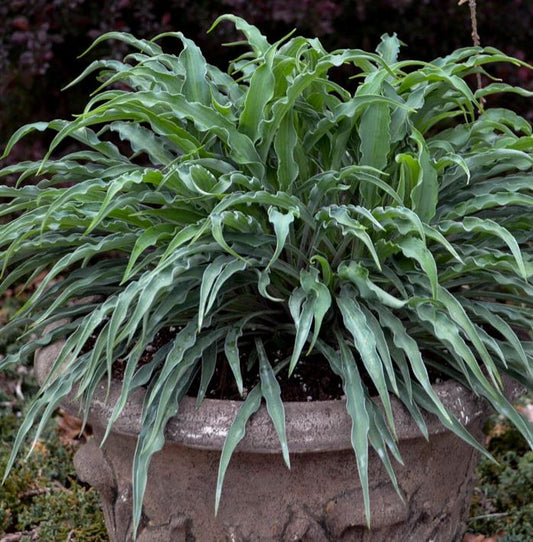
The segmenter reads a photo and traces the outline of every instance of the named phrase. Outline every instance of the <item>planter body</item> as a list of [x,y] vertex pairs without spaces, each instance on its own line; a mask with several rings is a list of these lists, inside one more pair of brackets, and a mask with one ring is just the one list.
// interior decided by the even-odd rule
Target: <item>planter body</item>
[[[351,421],[345,411],[344,400],[286,404],[287,433],[291,455],[291,471],[287,470],[282,460],[276,435],[264,407],[250,420],[246,435],[233,457],[226,474],[218,516],[214,518],[214,499],[220,452],[227,431],[239,406],[239,402],[206,400],[197,411],[192,399],[186,398],[180,405],[180,412],[167,425],[165,448],[152,458],[143,508],[143,516],[137,539],[141,542],[241,542],[295,541],[314,542],[338,541],[391,542],[419,541],[451,542],[460,539],[468,511],[472,474],[478,455],[471,447],[442,427],[436,418],[428,416],[429,442],[425,440],[402,405],[394,399],[399,445],[406,466],[395,465],[403,502],[398,496],[379,458],[371,452],[370,467],[372,530],[366,528],[362,493],[350,440]],[[106,400],[103,384],[98,388],[89,418],[95,436],[76,453],[75,464],[78,475],[100,492],[111,542],[129,542],[131,538],[131,469],[144,393],[140,389],[132,398],[103,447],[98,447],[121,386],[114,384]],[[441,399],[476,437],[480,437],[484,410],[470,393],[456,383],[448,382],[435,387]],[[58,353],[59,345],[51,345],[38,354],[36,362],[38,375],[43,376]],[[76,404],[72,402],[65,407],[76,414]]]

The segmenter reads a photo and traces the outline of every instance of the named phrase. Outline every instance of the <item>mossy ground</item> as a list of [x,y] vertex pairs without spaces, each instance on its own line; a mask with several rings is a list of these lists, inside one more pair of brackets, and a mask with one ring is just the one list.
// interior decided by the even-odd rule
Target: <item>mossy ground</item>
[[[27,456],[28,445],[19,457],[4,485],[0,485],[0,541],[27,542],[108,542],[107,535],[97,493],[77,479],[72,462],[72,458],[79,443],[73,430],[65,432],[64,425],[53,419],[35,446],[31,455]],[[533,454],[522,437],[505,419],[494,416],[487,423],[488,447],[500,464],[483,459],[478,469],[479,478],[472,504],[468,532],[482,534],[474,540],[484,540],[484,536],[493,536],[500,542],[529,542],[533,531]],[[28,359],[27,363],[0,374],[0,472],[4,471],[18,427],[31,398],[37,389]],[[0,300],[0,325],[5,324],[21,302],[11,297]],[[11,340],[0,343],[0,356],[6,355],[12,347]]]
[[[80,542],[104,542],[108,540],[99,503],[98,496],[95,491],[82,485],[77,479],[72,464],[73,446],[60,443],[56,428],[49,427],[44,437],[37,442],[33,452],[28,458],[21,455],[6,481],[0,488],[0,537],[10,533],[18,533],[20,542],[40,541],[47,542],[75,541]],[[1,417],[0,437],[2,444],[0,448],[0,467],[4,468],[8,458],[15,428],[18,423],[17,416],[8,414]]]
[[[532,540],[533,526],[533,453],[520,433],[505,419],[499,416],[492,416],[487,423],[486,430],[488,441],[488,448],[499,464],[483,459],[478,468],[478,482],[473,499],[468,530],[474,533],[481,533],[495,538],[500,542],[528,542]],[[531,397],[523,400],[523,406],[531,403]]]
[[[79,443],[73,432],[65,432],[54,419],[47,427],[35,445],[32,453],[28,456],[29,446],[25,446],[4,484],[0,486],[0,541],[21,542],[105,542],[109,540],[106,531],[97,493],[83,484],[76,478],[72,458]],[[37,390],[29,361],[25,364],[11,369],[0,374],[0,473],[4,472],[16,433],[32,396]],[[0,301],[0,325],[4,324],[19,304],[14,298],[8,298]],[[0,344],[0,357],[9,352],[13,345],[8,340]]]

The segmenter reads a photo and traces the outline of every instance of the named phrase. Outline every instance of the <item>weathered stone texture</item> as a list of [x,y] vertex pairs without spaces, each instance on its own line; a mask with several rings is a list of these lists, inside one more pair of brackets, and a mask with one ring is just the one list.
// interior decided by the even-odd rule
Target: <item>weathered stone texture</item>
[[[462,531],[470,487],[469,482],[476,459],[474,450],[449,432],[434,434],[429,443],[421,437],[399,443],[406,467],[397,466],[398,481],[404,500],[400,499],[377,456],[370,456],[372,530],[367,530],[362,494],[352,450],[292,454],[290,472],[286,469],[279,455],[236,452],[227,472],[218,518],[214,518],[214,500],[219,452],[186,447],[179,444],[169,444],[152,459],[145,499],[142,523],[138,538],[139,542],[269,542],[331,542],[335,541],[370,542],[418,540],[422,541],[451,542],[457,539]],[[81,477],[96,487],[101,495],[112,542],[128,542],[131,538],[131,462],[136,442],[133,436],[112,434],[101,450],[92,440],[77,453],[76,467]],[[104,429],[95,424],[95,439],[101,438]],[[478,418],[469,427],[478,432]]]
[[[138,542],[385,542],[454,542],[460,539],[468,509],[471,476],[478,455],[471,447],[443,428],[435,417],[426,416],[430,440],[426,441],[402,405],[393,398],[397,431],[404,465],[395,464],[401,500],[398,496],[379,458],[371,452],[369,468],[372,528],[367,529],[361,488],[350,440],[351,421],[341,400],[309,403],[288,403],[286,407],[287,433],[291,458],[291,471],[286,469],[281,457],[279,442],[264,407],[250,420],[245,437],[233,457],[227,472],[218,516],[214,517],[214,501],[220,449],[240,403],[206,400],[197,411],[193,399],[186,398],[180,405],[179,414],[168,423],[165,447],[153,457],[150,467]],[[76,455],[75,466],[81,478],[94,486],[100,492],[111,542],[130,542],[132,529],[131,470],[143,398],[142,390],[135,393],[102,448],[98,447],[121,387],[114,383],[108,396],[104,384],[97,389],[89,418],[95,435]],[[484,411],[472,395],[455,383],[449,382],[435,387],[442,401],[475,436],[479,438]],[[58,348],[45,349],[37,357],[38,374],[45,376]],[[74,409],[75,404],[67,401],[64,407]]]

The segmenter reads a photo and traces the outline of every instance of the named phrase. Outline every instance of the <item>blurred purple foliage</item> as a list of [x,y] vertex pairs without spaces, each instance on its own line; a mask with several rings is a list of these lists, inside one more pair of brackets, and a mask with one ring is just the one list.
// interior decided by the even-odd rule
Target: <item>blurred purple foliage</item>
[[[119,56],[125,51],[115,42],[103,44],[80,61],[76,57],[87,48],[95,37],[109,30],[129,31],[140,37],[151,37],[163,31],[180,30],[198,42],[211,62],[222,64],[233,51],[220,47],[220,41],[233,41],[238,37],[228,23],[209,35],[205,32],[217,16],[226,12],[232,12],[259,26],[271,39],[278,39],[296,26],[303,35],[320,37],[327,48],[352,47],[374,49],[382,32],[396,32],[406,45],[402,53],[411,58],[430,59],[471,44],[468,5],[458,6],[455,0],[124,0],[0,0],[0,141],[4,142],[9,134],[20,125],[33,120],[64,117],[81,109],[88,87],[80,86],[63,93],[59,90],[76,76],[91,59],[105,55]],[[533,2],[529,0],[486,0],[478,3],[478,18],[482,44],[495,46],[521,59],[533,61]],[[503,65],[496,75],[511,83],[533,88],[532,71]],[[517,97],[512,106],[526,112],[529,104]],[[23,152],[34,154],[30,146]]]

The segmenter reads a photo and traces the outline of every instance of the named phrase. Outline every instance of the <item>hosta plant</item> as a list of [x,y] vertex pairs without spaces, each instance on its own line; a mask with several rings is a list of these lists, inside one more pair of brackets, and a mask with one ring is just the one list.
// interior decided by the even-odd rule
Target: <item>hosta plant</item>
[[[460,437],[479,447],[433,392],[434,377],[455,379],[510,418],[532,445],[532,430],[503,396],[502,375],[508,375],[531,389],[533,369],[533,141],[531,124],[509,110],[484,108],[485,98],[495,93],[529,93],[497,81],[473,92],[469,77],[497,61],[530,67],[492,48],[465,48],[429,63],[398,59],[400,41],[394,36],[384,36],[375,53],[358,50],[326,51],[318,40],[290,36],[272,45],[256,28],[233,16],[223,16],[243,32],[245,49],[225,71],[207,63],[197,46],[178,31],[146,41],[121,33],[110,33],[96,40],[120,39],[134,49],[123,61],[103,60],[92,63],[79,78],[97,72],[100,84],[81,113],[72,119],[31,124],[18,130],[7,144],[5,155],[25,135],[46,130],[55,133],[48,153],[39,162],[24,162],[4,168],[0,175],[19,178],[16,185],[0,187],[2,292],[19,281],[31,282],[45,272],[45,278],[2,335],[14,327],[24,328],[18,353],[2,360],[3,368],[47,343],[65,338],[63,349],[22,424],[11,461],[34,426],[38,435],[60,401],[74,390],[86,415],[96,385],[121,366],[122,393],[109,424],[113,423],[135,389],[147,388],[133,471],[135,522],[138,526],[150,457],[163,446],[165,424],[178,410],[181,398],[194,390],[199,402],[228,375],[243,401],[222,451],[216,500],[218,506],[226,467],[251,415],[265,402],[289,465],[281,389],[297,373],[313,376],[313,365],[324,359],[340,379],[352,425],[351,440],[369,513],[368,449],[375,448],[394,483],[393,458],[399,460],[390,396],[399,397],[425,434],[423,411],[431,412]],[[166,54],[159,44],[161,38],[181,40],[180,55]],[[334,73],[342,66],[354,74],[347,89],[336,83]],[[156,350],[147,362],[145,350]]]

